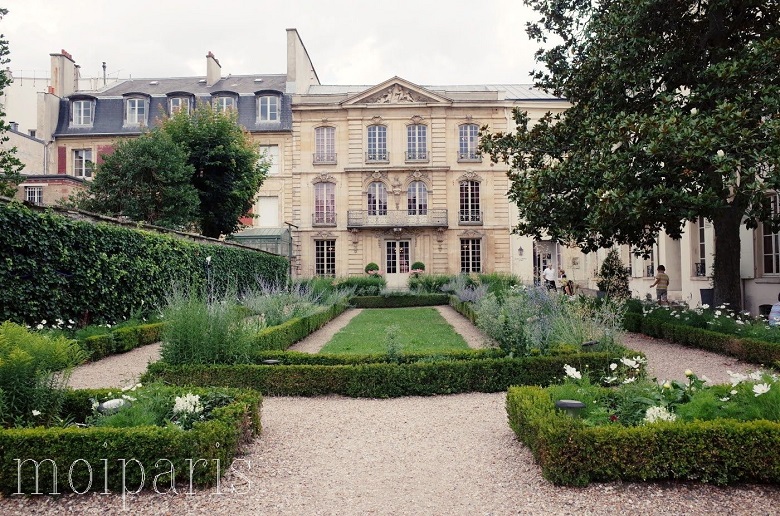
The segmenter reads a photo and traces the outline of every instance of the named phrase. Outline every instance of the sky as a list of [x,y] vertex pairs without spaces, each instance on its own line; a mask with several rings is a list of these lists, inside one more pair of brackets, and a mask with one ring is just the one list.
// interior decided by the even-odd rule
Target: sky
[[135,78],[205,76],[206,55],[210,50],[221,63],[223,76],[286,73],[286,28],[296,28],[307,50],[322,84],[375,85],[396,75],[419,85],[499,84],[504,83],[530,84],[537,44],[529,40],[525,32],[525,22],[539,18],[519,0],[387,0],[383,1],[311,0],[266,1],[262,0],[135,0],[128,2],[113,0],[0,0],[0,6],[10,11],[0,22],[0,31],[9,43],[10,68],[16,76],[49,76],[50,54],[66,50],[81,67],[81,77],[102,77],[102,64],[105,60],[108,77]]

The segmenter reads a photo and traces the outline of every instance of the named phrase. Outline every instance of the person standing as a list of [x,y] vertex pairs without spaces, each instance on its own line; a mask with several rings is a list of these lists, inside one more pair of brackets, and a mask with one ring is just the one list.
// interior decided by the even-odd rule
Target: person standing
[[768,316],[768,322],[771,327],[780,326],[780,293],[778,296],[778,302],[772,305],[770,312]]
[[552,266],[548,264],[541,274],[543,278],[548,291],[552,290],[557,292],[556,279],[556,271],[552,267]]
[[657,273],[655,277],[655,281],[650,285],[650,288],[656,287],[657,301],[658,299],[659,304],[668,304],[667,290],[669,283],[669,276],[665,272],[665,268],[663,265],[659,265],[657,269]]

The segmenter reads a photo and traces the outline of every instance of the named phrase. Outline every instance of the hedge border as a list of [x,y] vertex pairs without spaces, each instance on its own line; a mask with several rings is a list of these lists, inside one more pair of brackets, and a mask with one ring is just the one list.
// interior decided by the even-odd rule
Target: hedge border
[[764,420],[747,422],[733,420],[701,421],[689,423],[665,422],[631,428],[615,426],[587,427],[579,420],[555,410],[553,401],[548,391],[538,387],[513,387],[508,390],[506,405],[510,425],[519,440],[529,446],[546,479],[556,484],[582,486],[594,481],[630,481],[695,480],[723,485],[738,482],[780,483],[780,455],[776,451],[780,443],[780,424]]
[[123,327],[102,335],[95,335],[78,341],[81,346],[89,355],[88,361],[98,360],[107,356],[127,352],[133,349],[160,341],[164,322]]
[[414,307],[444,305],[448,304],[448,295],[444,294],[392,294],[377,296],[358,296],[350,298],[350,303],[357,308],[391,308]]
[[279,325],[265,328],[258,333],[255,338],[256,349],[260,351],[267,350],[275,350],[282,351],[311,334],[345,311],[349,306],[345,304],[335,304],[322,311],[304,317],[291,319]]
[[[191,474],[193,486],[211,486],[217,484],[217,473],[222,474],[229,468],[234,458],[261,430],[260,412],[262,397],[259,393],[245,390],[217,389],[236,398],[231,404],[215,409],[210,420],[196,424],[189,432],[173,427],[93,428],[22,428],[0,429],[0,491],[6,494],[18,493],[18,459],[53,460],[57,467],[57,493],[52,493],[51,463],[41,464],[39,490],[34,491],[34,463],[27,463],[23,466],[22,493],[62,494],[73,492],[69,481],[79,490],[85,490],[89,480],[89,471],[84,461],[88,461],[93,471],[92,488],[103,493],[105,480],[113,491],[122,489],[120,460],[125,459],[127,464],[124,484],[130,491],[142,484],[141,470],[133,460],[140,462],[146,473],[145,489],[149,487],[150,467],[157,474],[169,470],[170,464],[158,469],[158,459],[168,459],[174,468],[178,481],[184,480],[189,487],[190,465],[187,460],[205,459],[207,464],[195,463]],[[64,412],[83,419],[90,411],[90,398],[108,396],[110,389],[67,391]],[[202,395],[215,389],[188,389],[173,386],[170,390],[172,397],[190,392]],[[170,475],[162,475],[162,487],[170,486]],[[74,464],[72,477],[67,470]]]
[[450,394],[468,392],[504,392],[511,384],[544,385],[560,381],[564,374],[564,364],[606,375],[609,365],[616,359],[612,353],[601,352],[572,355],[512,358],[484,358],[468,360],[424,359],[409,363],[376,362],[341,365],[278,364],[274,365],[187,365],[175,366],[158,362],[150,365],[142,381],[161,381],[178,385],[225,387],[254,389],[273,396],[313,396],[335,394],[353,397],[368,397],[381,398],[422,395]]
[[769,365],[780,361],[780,344],[747,338],[742,338],[713,331],[676,324],[645,317],[641,314],[630,312],[624,316],[624,328],[629,331],[667,340],[689,347],[696,348],[729,355],[749,363]]

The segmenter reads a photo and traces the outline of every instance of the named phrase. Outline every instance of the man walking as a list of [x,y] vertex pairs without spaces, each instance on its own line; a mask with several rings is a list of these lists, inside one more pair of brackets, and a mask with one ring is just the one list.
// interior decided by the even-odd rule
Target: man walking
[[548,264],[542,273],[543,278],[546,286],[548,290],[557,291],[556,280],[556,273],[552,266]]

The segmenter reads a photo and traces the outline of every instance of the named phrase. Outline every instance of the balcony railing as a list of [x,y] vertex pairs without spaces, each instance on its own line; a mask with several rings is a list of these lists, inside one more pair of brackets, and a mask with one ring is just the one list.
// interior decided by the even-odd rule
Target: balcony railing
[[337,226],[337,215],[335,212],[331,213],[325,212],[327,213],[316,213],[312,214],[312,227],[333,226]]
[[348,227],[437,227],[447,227],[447,209],[429,209],[423,214],[410,214],[408,210],[389,210],[385,211],[375,210],[348,210]]
[[458,162],[482,162],[482,154],[475,150],[472,150],[464,152],[458,152]]
[[337,164],[337,153],[313,153],[313,164]]
[[695,276],[699,277],[703,277],[706,276],[706,265],[704,260],[700,261],[702,262],[694,263],[695,269]]
[[483,225],[483,215],[481,210],[459,210],[459,225]]
[[384,163],[389,162],[389,152],[385,151],[370,151],[366,153],[366,162],[380,162]]
[[405,162],[428,162],[429,158],[428,154],[426,150],[419,150],[417,151],[409,151],[405,152]]

